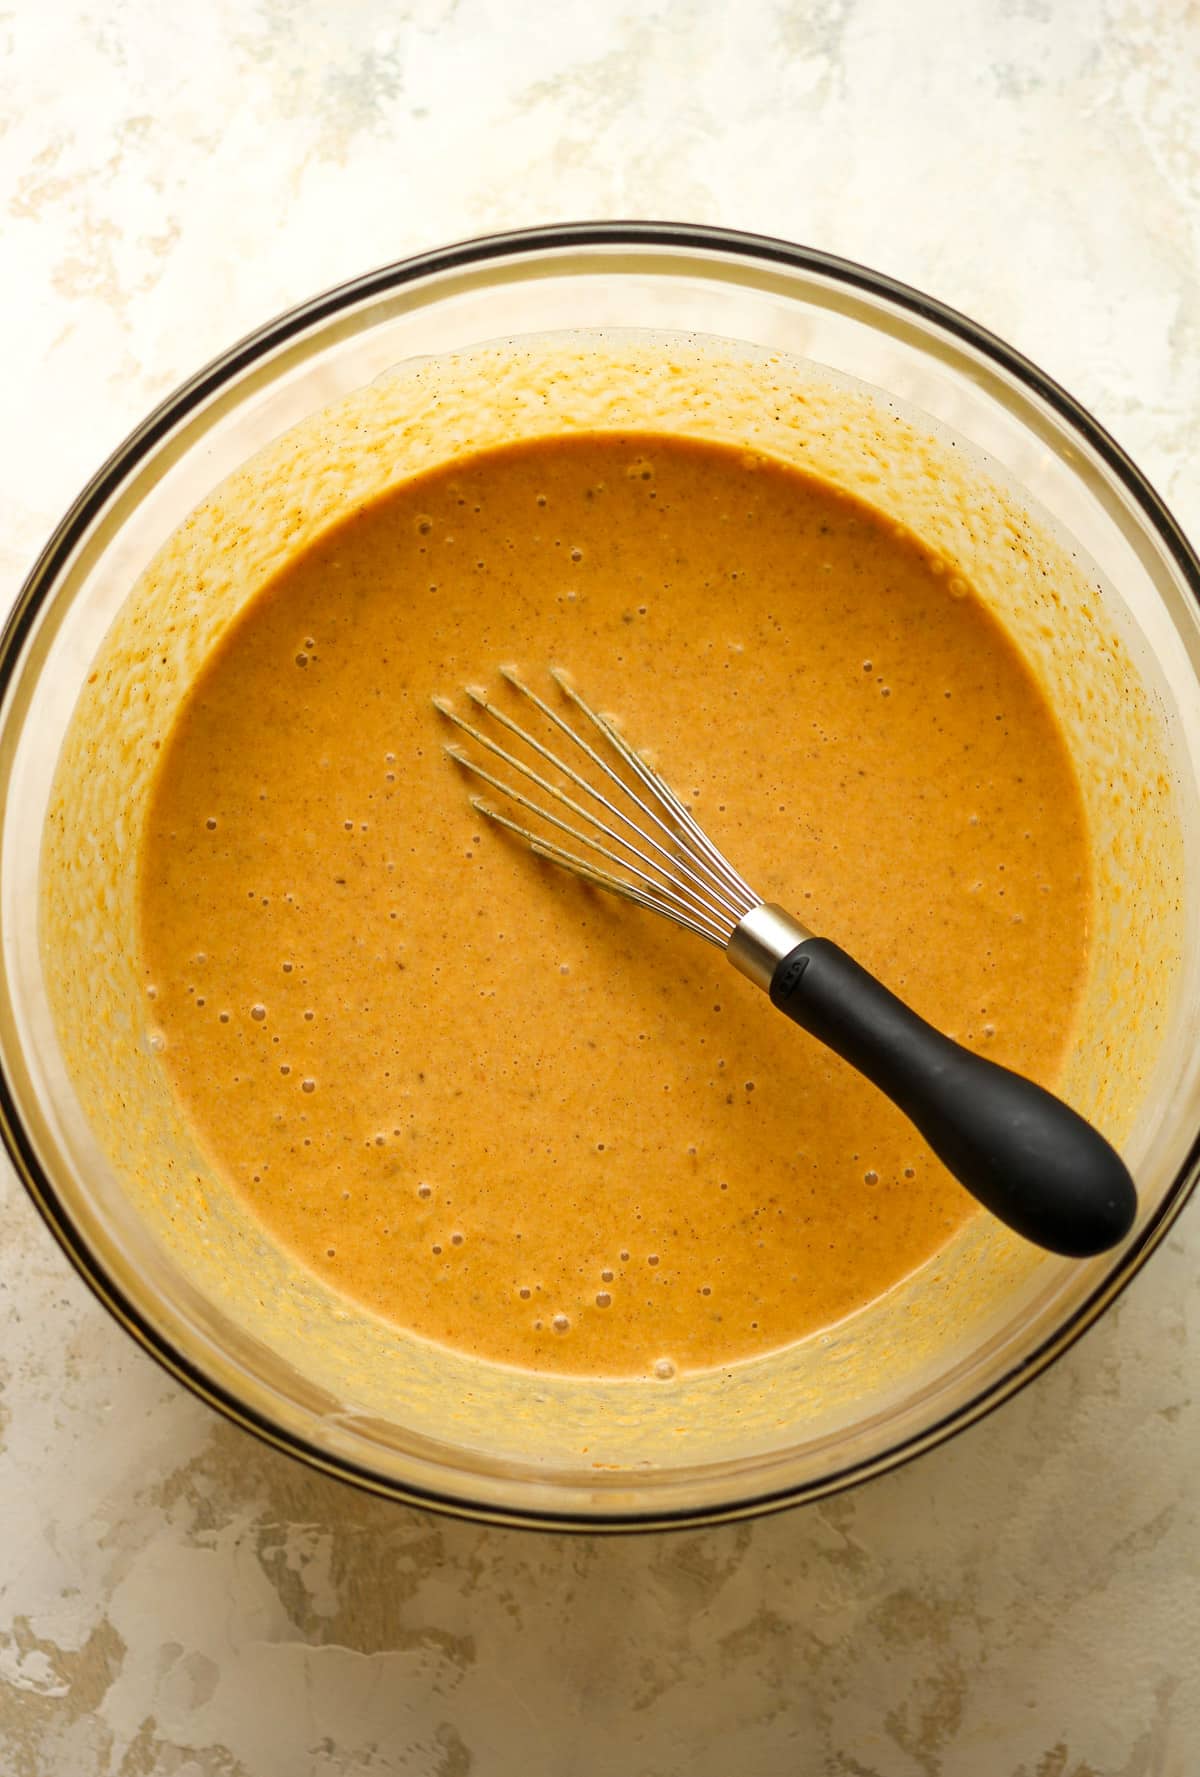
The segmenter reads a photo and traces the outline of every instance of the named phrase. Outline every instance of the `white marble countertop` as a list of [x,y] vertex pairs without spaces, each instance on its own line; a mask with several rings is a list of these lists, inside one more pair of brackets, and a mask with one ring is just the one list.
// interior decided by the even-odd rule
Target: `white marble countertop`
[[[314,1475],[221,1422],[138,1352],[85,1291],[6,1170],[0,1188],[0,1762],[5,1777],[674,1777],[1191,1777],[1200,1767],[1200,1408],[1193,1386],[1200,1329],[1200,1216],[1193,1209],[1116,1309],[1045,1378],[955,1443],[862,1490],[753,1524],[678,1536],[590,1540],[488,1530],[399,1509]],[[158,397],[229,341],[295,300],[387,259],[488,229],[591,215],[684,218],[774,232],[858,258],[930,290],[998,330],[1079,395],[1143,465],[1194,537],[1200,532],[1200,19],[1189,0],[667,0],[599,7],[584,0],[197,0],[11,0],[0,19],[0,387],[0,598],[9,599],[56,517],[100,460]]]

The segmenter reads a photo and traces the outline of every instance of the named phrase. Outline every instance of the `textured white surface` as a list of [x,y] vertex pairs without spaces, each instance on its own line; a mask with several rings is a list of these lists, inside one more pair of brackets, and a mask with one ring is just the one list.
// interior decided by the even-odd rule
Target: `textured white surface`
[[[474,1529],[385,1505],[310,1474],[219,1422],[140,1355],[86,1294],[6,1171],[0,1185],[0,1770],[10,1777],[468,1777],[673,1777],[959,1777],[1190,1777],[1200,1766],[1200,1408],[1193,1387],[1200,1322],[1200,1222],[1193,1211],[1115,1311],[1045,1379],[953,1445],[857,1493],[752,1525],[666,1538],[589,1541]],[[385,259],[486,229],[578,216],[668,216],[764,229],[857,257],[929,289],[996,328],[1082,397],[1149,473],[1194,536],[1200,531],[1200,14],[1190,0],[742,0],[599,6],[579,0],[414,0],[110,0],[15,0],[0,20],[0,287],[3,291],[0,595],[10,597],[51,524],[104,454],[183,375],[271,312]]]

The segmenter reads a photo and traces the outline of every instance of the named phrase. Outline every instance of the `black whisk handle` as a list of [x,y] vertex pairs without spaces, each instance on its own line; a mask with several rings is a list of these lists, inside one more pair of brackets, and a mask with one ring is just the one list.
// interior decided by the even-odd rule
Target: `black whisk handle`
[[962,1047],[924,1021],[834,942],[810,937],[780,960],[770,980],[770,999],[786,1015],[841,1056],[896,1103],[959,1182],[991,1212],[1031,1242],[1059,1254],[1083,1258],[1113,1247],[1130,1231],[1138,1206],[1130,1172],[1111,1145],[1070,1107],[1035,1083]]

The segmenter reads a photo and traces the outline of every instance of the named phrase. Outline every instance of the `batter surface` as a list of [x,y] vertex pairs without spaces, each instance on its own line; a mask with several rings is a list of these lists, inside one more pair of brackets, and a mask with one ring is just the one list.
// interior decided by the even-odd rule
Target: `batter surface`
[[537,683],[548,660],[567,666],[592,703],[615,712],[755,889],[849,949],[938,1026],[1051,1085],[1065,1050],[1084,973],[1091,885],[1081,800],[1062,734],[1024,662],[971,591],[907,532],[795,469],[717,445],[642,434],[562,437],[461,460],[349,515],[262,590],[205,665],[164,748],[138,862],[145,993],[167,1067],[201,1141],[272,1233],[336,1287],[404,1327],[474,1354],[536,1369],[616,1375],[719,1365],[787,1343],[872,1299],[930,1257],[974,1209],[900,1115],[875,1090],[782,1017],[712,949],[652,916],[588,891],[495,834],[473,812],[430,699],[516,662]]

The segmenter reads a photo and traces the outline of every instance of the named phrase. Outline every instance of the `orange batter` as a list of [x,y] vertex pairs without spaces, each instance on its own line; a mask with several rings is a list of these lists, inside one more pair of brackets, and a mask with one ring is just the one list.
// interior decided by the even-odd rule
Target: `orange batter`
[[755,890],[841,943],[945,1031],[1048,1084],[1057,1076],[1083,977],[1091,886],[1081,800],[1061,732],[1025,664],[985,609],[913,536],[824,484],[765,458],[673,437],[596,435],[554,438],[458,461],[348,516],[262,590],[205,666],[164,749],[139,861],[145,980],[176,1087],[203,1143],[275,1235],[348,1295],[413,1331],[483,1357],[533,1368],[614,1375],[724,1364],[783,1344],[854,1311],[929,1258],[974,1208],[903,1119],[870,1085],[784,1019],[712,949],[654,917],[587,890],[500,837],[474,814],[430,699],[514,661],[535,681],[550,660],[567,666],[592,703],[616,712]]

